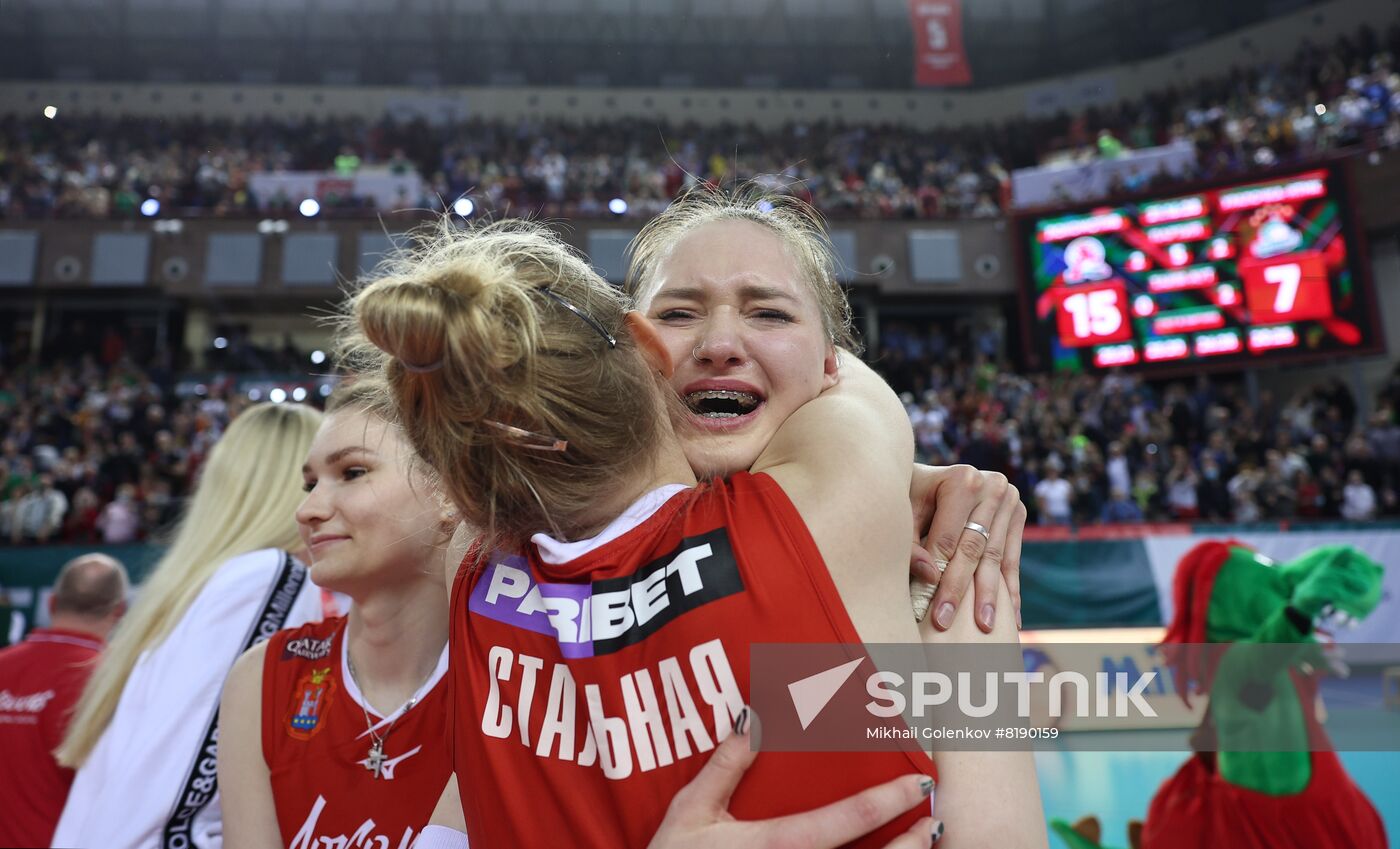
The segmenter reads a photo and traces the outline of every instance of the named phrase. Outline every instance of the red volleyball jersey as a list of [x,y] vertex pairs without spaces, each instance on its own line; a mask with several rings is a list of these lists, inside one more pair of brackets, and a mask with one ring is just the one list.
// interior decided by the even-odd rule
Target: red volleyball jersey
[[0,651],[0,752],[4,753],[0,776],[0,799],[4,800],[5,815],[0,815],[0,846],[49,846],[74,778],[74,770],[59,766],[52,753],[63,739],[74,707],[103,650],[103,640],[93,634],[50,628],[37,628],[21,643]]
[[[262,737],[282,838],[289,849],[314,849],[329,845],[374,846],[383,849],[408,849],[417,833],[426,826],[451,772],[450,753],[443,743],[448,727],[448,687],[446,681],[446,654],[419,693],[417,702],[392,724],[366,705],[348,670],[345,648],[346,618],[338,617],[278,632],[269,639],[263,673]],[[383,741],[383,757],[378,778],[370,769],[371,738],[365,712]]]
[[[699,489],[660,489],[640,501],[591,544],[532,545],[525,556],[489,558],[477,569],[469,556],[453,585],[450,646],[454,712],[453,755],[470,841],[476,846],[644,847],[654,835],[674,794],[692,779],[748,701],[750,643],[861,643],[820,555],[795,506],[771,477],[742,473]],[[740,819],[768,818],[809,810],[895,777],[917,772],[935,775],[932,761],[920,751],[865,753],[763,753],[734,793],[729,810]],[[907,829],[928,810],[919,806],[853,845],[878,847]]]

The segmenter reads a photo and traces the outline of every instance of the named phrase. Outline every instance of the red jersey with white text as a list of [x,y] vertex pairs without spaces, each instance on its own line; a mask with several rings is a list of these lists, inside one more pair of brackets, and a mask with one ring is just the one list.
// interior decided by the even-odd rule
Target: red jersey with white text
[[[699,488],[665,487],[645,496],[594,540],[566,544],[537,536],[524,556],[468,557],[453,584],[451,629],[454,763],[470,840],[474,846],[641,848],[649,844],[673,796],[693,778],[749,700],[749,648],[752,643],[861,643],[822,558],[795,506],[772,478],[744,473]],[[809,810],[904,774],[935,774],[931,759],[917,750],[867,753],[764,752],[731,797],[730,811],[740,819],[768,818]],[[879,848],[928,813],[919,806],[853,845]]]
[[0,795],[6,812],[0,816],[0,847],[49,847],[75,775],[74,770],[60,767],[51,752],[61,743],[75,705],[104,645],[103,640],[89,633],[51,628],[34,629],[23,642],[0,651],[0,753]]
[[[263,673],[262,739],[282,838],[288,849],[320,849],[325,846],[361,846],[382,849],[408,849],[418,832],[426,826],[451,772],[450,754],[443,744],[448,725],[448,687],[446,681],[446,652],[410,708],[385,719],[365,703],[349,671],[345,646],[346,618],[338,617],[278,632],[269,639]],[[383,740],[382,760],[370,756],[375,734]]]

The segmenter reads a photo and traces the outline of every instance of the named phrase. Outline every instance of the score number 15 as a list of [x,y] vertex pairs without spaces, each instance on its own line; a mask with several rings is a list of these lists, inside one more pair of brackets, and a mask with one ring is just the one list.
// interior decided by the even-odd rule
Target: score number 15
[[1065,347],[1079,347],[1124,341],[1132,337],[1132,330],[1126,311],[1126,294],[1120,281],[1112,280],[1082,288],[1076,287],[1062,295],[1057,312],[1057,326],[1061,342]]

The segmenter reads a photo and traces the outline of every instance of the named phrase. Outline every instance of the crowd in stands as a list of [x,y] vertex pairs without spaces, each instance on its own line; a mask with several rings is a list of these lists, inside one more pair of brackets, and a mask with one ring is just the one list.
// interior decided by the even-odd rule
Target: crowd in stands
[[[591,124],[468,122],[444,128],[413,122],[144,120],[89,117],[0,118],[0,218],[135,216],[144,198],[157,197],[168,207],[216,216],[259,215],[249,176],[261,171],[322,170],[349,176],[364,168],[424,174],[428,193],[409,204],[430,207],[469,192],[487,212],[570,218],[608,215],[608,199],[626,197],[630,216],[650,217],[694,179],[724,182],[766,174],[772,188],[802,192],[830,217],[923,218],[1002,215],[1009,172],[1068,150],[1098,157],[1189,138],[1199,151],[1197,178],[1220,176],[1312,157],[1336,149],[1400,145],[1400,27],[1397,23],[1380,36],[1368,27],[1327,47],[1304,43],[1291,62],[1238,69],[1226,78],[1159,92],[1131,103],[1053,119],[929,133],[896,126],[793,124],[771,132],[740,125],[663,125],[634,119]],[[1347,518],[1400,514],[1400,369],[1363,416],[1349,387],[1336,380],[1279,398],[1219,379],[1157,387],[1133,377],[1021,375],[1002,365],[1001,328],[962,323],[951,333],[893,325],[885,329],[878,364],[906,397],[922,458],[935,463],[964,462],[1006,472],[1021,489],[1034,520],[1043,523]],[[206,385],[204,394],[176,394],[176,365],[131,356],[105,338],[99,351],[67,364],[0,370],[0,544],[59,541],[121,543],[147,539],[174,518],[211,444],[247,398],[226,381]],[[212,367],[234,371],[306,370],[305,356],[292,348],[268,351],[236,341],[210,357]],[[1157,178],[1141,174],[1127,191]]]
[[1130,193],[1177,180],[1215,179],[1317,158],[1342,150],[1375,150],[1400,144],[1400,24],[1390,25],[1383,38],[1373,29],[1363,25],[1353,37],[1342,36],[1328,48],[1306,40],[1288,61],[1236,66],[1226,77],[1158,91],[1108,107],[1089,109],[1053,127],[1046,147],[1083,158],[1122,156],[1124,151],[1190,140],[1196,151],[1195,166],[1179,177],[1132,171],[1111,188],[1112,193]]
[[1265,388],[1251,399],[1242,381],[1206,378],[1157,386],[1129,374],[1055,376],[1020,374],[996,360],[997,331],[963,322],[950,334],[936,327],[923,333],[897,325],[883,335],[878,367],[902,394],[914,426],[919,458],[934,464],[961,462],[1006,473],[1020,489],[1033,522],[1056,524],[1183,521],[1363,520],[1400,515],[1400,364],[1376,397],[1371,414],[1362,415],[1351,388],[1337,377],[1278,398]]
[[[1201,378],[1192,383],[1153,384],[1129,375],[1023,375],[999,364],[1001,328],[961,319],[953,328],[891,324],[884,329],[876,363],[905,400],[915,431],[919,460],[937,464],[962,462],[1006,473],[1020,489],[1033,522],[1046,524],[1343,519],[1361,521],[1400,513],[1400,365],[1377,396],[1371,414],[1363,416],[1349,386],[1335,378],[1281,398],[1262,390],[1251,400],[1239,381]],[[207,454],[232,416],[251,402],[228,371],[193,388],[189,375],[156,363],[139,368],[119,349],[114,360],[91,354],[56,365],[15,367],[0,373],[0,546],[38,543],[117,544],[154,540],[177,516]],[[306,357],[292,349],[261,350],[241,342],[223,364],[235,368],[250,361],[307,373]]]
[[[198,383],[159,356],[137,368],[123,344],[106,344],[102,350],[49,366],[22,366],[0,370],[0,546],[30,543],[88,543],[121,544],[155,539],[177,516],[206,456],[232,417],[253,401],[237,385],[237,375],[252,369],[262,373],[308,374],[309,358],[288,344],[278,349],[261,348],[235,336],[224,349],[207,352],[212,378]],[[309,402],[321,401],[320,393],[310,393]]]
[[[862,125],[821,121],[765,130],[739,123],[681,124],[600,116],[595,123],[469,121],[442,127],[414,121],[340,119],[251,121],[115,119],[67,115],[0,119],[0,218],[135,216],[147,197],[188,214],[235,216],[291,211],[301,198],[255,198],[249,176],[260,171],[307,170],[350,176],[363,169],[422,175],[425,195],[401,198],[404,207],[434,208],[470,192],[478,209],[498,215],[538,215],[567,218],[608,216],[612,198],[626,199],[628,217],[650,218],[685,186],[699,179],[720,182],[758,177],[808,198],[831,218],[935,218],[1000,216],[1007,202],[1010,171],[1064,155],[1117,156],[1126,150],[1189,140],[1198,148],[1197,166],[1185,179],[1219,177],[1316,157],[1337,150],[1400,145],[1400,26],[1398,22],[1381,36],[1368,27],[1327,47],[1305,42],[1290,62],[1239,67],[1226,77],[1158,91],[1140,99],[1077,114],[931,132],[900,125]],[[322,199],[322,209],[364,211],[373,201],[346,192]],[[1112,189],[1129,192],[1161,184],[1166,174],[1132,173]]]

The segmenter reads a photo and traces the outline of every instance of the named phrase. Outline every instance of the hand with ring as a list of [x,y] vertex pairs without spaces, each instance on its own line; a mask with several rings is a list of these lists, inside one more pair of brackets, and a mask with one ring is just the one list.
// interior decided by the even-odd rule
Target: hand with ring
[[1018,629],[1021,623],[1020,568],[1022,537],[1027,513],[1017,488],[1000,472],[983,472],[967,465],[936,467],[916,463],[911,484],[911,506],[913,511],[915,536],[911,550],[911,593],[917,621],[929,617],[940,631],[952,623],[970,583],[974,585],[975,620],[982,631],[991,632],[996,614],[997,581],[1005,579],[1012,600]]

